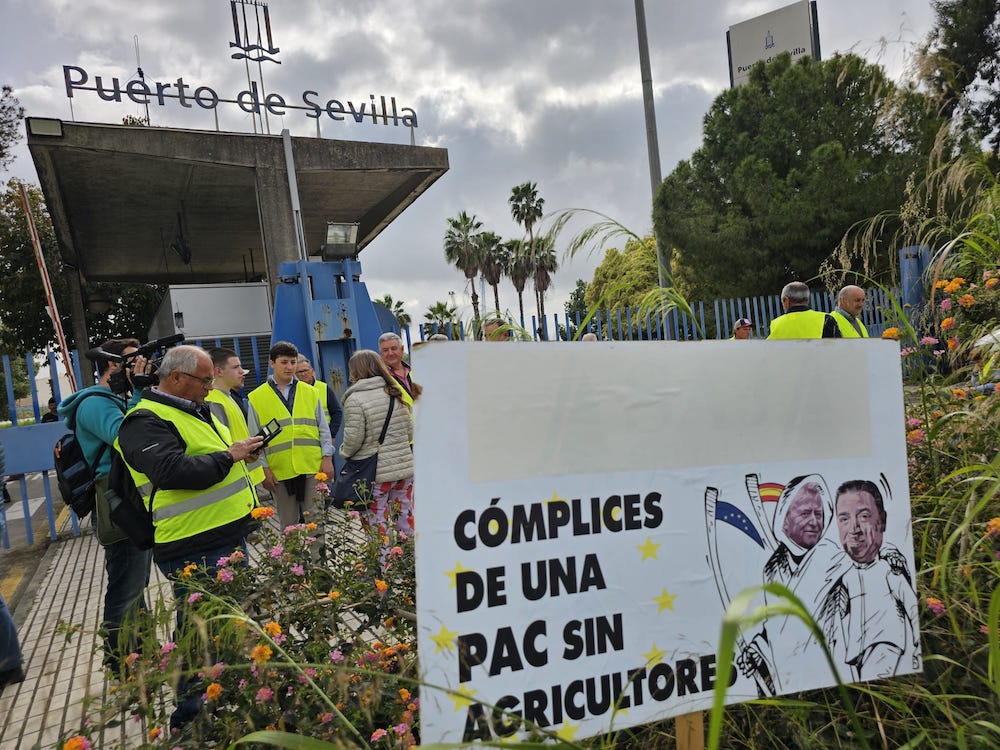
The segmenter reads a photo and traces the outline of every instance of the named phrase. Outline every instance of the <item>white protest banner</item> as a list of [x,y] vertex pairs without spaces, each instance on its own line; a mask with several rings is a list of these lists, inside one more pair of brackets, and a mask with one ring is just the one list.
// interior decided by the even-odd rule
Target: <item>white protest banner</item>
[[[781,581],[804,602],[824,630],[842,679],[854,682],[921,669],[898,345],[885,340],[830,341],[553,344],[488,343],[430,344],[415,353],[415,369],[425,390],[416,407],[416,543],[422,742],[463,742],[524,738],[535,725],[574,739],[710,708],[717,669],[716,653],[723,611],[733,595],[747,587]],[[821,649],[798,619],[774,618],[741,634],[729,703],[835,684]]]

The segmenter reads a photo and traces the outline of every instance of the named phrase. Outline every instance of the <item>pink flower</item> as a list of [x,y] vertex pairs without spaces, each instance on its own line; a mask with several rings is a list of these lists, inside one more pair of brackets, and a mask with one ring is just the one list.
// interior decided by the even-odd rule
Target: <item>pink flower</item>
[[921,429],[914,429],[906,433],[906,442],[914,445],[918,445],[924,442],[925,438],[925,432]]
[[372,742],[376,742],[388,735],[385,729],[379,728],[372,733],[370,740]]
[[240,563],[246,560],[246,555],[240,550],[236,550],[229,556],[228,560],[230,564]]
[[218,680],[224,672],[225,668],[225,664],[221,662],[217,663],[210,669],[209,674],[210,678],[214,680]]
[[290,567],[293,574],[300,577],[304,575],[304,567],[300,564],[296,564]]
[[329,653],[329,657],[332,663],[338,664],[344,661],[344,656],[340,650],[335,650]]
[[319,718],[321,724],[326,724],[331,722],[334,718],[334,713],[329,712],[322,714]]
[[360,518],[360,514],[359,512],[355,510],[350,510],[352,511],[348,511],[347,516],[352,519],[355,520],[359,520]]
[[393,546],[389,551],[389,558],[398,558],[402,557],[403,551],[400,546]]
[[268,702],[272,699],[274,694],[272,689],[268,687],[261,687],[257,692],[254,700],[258,703],[264,703]]
[[176,643],[172,642],[166,642],[161,646],[160,653],[164,655],[168,654],[177,648]]
[[226,567],[229,561],[229,557],[222,557],[217,560],[216,567],[222,568]]
[[308,536],[304,538],[304,544],[305,546],[309,546],[313,544],[317,541],[316,537]]
[[193,592],[187,599],[188,605],[192,605],[199,601],[204,595],[200,592]]
[[400,736],[404,735],[410,729],[406,723],[401,723],[393,727],[393,731]]
[[329,489],[328,485],[324,482],[317,482],[316,487],[316,491],[322,493],[329,493]]
[[275,644],[280,645],[284,643],[287,639],[287,635],[283,633],[280,633],[272,637]]
[[950,311],[952,308],[952,302],[950,298],[946,298],[941,301],[939,306],[942,311]]
[[269,556],[273,559],[278,558],[282,555],[284,551],[282,546],[278,545],[272,547],[269,552]]
[[915,352],[915,349],[911,347],[908,347],[901,349],[900,353],[901,357],[906,357]]
[[234,577],[234,573],[230,570],[225,567],[217,572],[217,579],[224,583],[228,583],[233,581]]
[[141,656],[136,652],[132,652],[125,658],[126,665],[131,667],[139,658]]
[[917,418],[909,418],[906,423],[908,427],[912,429],[921,426],[921,420]]
[[935,345],[939,343],[939,339],[929,336],[925,336],[918,342],[922,345]]
[[927,608],[936,616],[940,616],[945,610],[945,605],[941,600],[933,597],[928,597],[926,600]]

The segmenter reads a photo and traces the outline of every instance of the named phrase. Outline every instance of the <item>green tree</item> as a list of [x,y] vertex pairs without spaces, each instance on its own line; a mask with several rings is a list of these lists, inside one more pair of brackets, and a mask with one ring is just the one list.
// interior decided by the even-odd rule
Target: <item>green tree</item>
[[481,269],[487,283],[493,288],[495,305],[495,311],[499,313],[500,307],[498,292],[498,286],[502,277],[507,271],[510,262],[511,252],[508,244],[503,242],[500,236],[489,231],[478,234],[480,262]]
[[586,302],[586,298],[587,282],[581,279],[578,279],[575,287],[564,306],[565,313],[569,316],[570,320],[575,322],[578,317],[581,321],[586,315],[589,308]]
[[506,243],[512,254],[508,268],[508,275],[518,295],[520,323],[524,325],[523,292],[527,282],[533,275],[534,265],[528,248],[522,241],[513,240]]
[[544,331],[546,326],[545,319],[544,296],[551,283],[551,276],[558,268],[558,261],[553,238],[546,236],[537,239],[535,252],[533,273],[534,285],[537,296],[539,313],[538,324],[540,329]]
[[428,324],[433,327],[436,326],[436,332],[448,334],[453,340],[459,340],[459,328],[458,321],[456,316],[457,308],[443,301],[438,301],[430,306],[424,316]]
[[[531,262],[533,274],[537,251],[535,238],[533,232],[533,227],[543,216],[544,199],[538,197],[537,184],[532,182],[526,182],[514,187],[508,200],[513,220],[524,228],[529,237],[528,252]],[[536,286],[536,306],[540,322],[544,316]],[[523,309],[521,313],[523,320]]]
[[987,138],[994,154],[1000,153],[1000,0],[934,0],[931,4],[935,13],[935,24],[920,52],[919,77],[939,98],[944,116],[968,116],[980,137]]
[[631,239],[627,240],[624,249],[611,248],[606,251],[602,261],[595,270],[592,281],[586,286],[585,301],[588,309],[599,305],[604,309],[638,308],[648,293],[658,287],[656,245],[652,236],[646,236],[641,242]]
[[[792,63],[785,53],[769,64],[755,64],[747,84],[726,91],[715,100],[705,119],[703,143],[688,162],[683,160],[659,188],[654,203],[654,223],[658,237],[674,249],[672,273],[679,289],[691,299],[774,293],[790,280],[812,278],[852,225],[879,212],[899,208],[909,179],[920,179],[943,120],[933,112],[926,95],[897,89],[880,68],[850,54],[819,62],[806,58]],[[889,267],[888,253],[882,257],[882,271]]]
[[[0,300],[0,349],[6,352],[40,352],[55,342],[56,337],[46,309],[47,303],[17,183],[13,178],[0,191]],[[92,341],[101,341],[111,337],[132,336],[144,341],[163,295],[165,288],[150,284],[84,283],[82,289],[85,300],[100,301],[100,305],[86,312],[86,321]],[[35,186],[26,186],[28,197],[56,301],[69,345],[82,350],[89,348],[89,342],[72,341],[67,274],[76,272],[63,265],[51,221],[40,190]]]
[[405,311],[403,302],[396,300],[389,294],[385,294],[382,298],[375,299],[374,302],[380,303],[390,311],[396,319],[401,328],[407,328],[411,322],[411,316]]
[[[10,356],[10,361],[12,377],[12,383],[15,401],[27,397],[30,392],[30,384],[28,378],[26,360],[21,356]],[[6,385],[6,373],[0,366],[0,419],[8,420],[10,407]]]
[[24,111],[18,100],[13,94],[13,89],[8,85],[4,85],[0,91],[0,170],[5,169],[11,162],[13,158],[11,151],[14,145],[21,139],[21,121],[24,116]]
[[444,239],[444,247],[446,260],[457,267],[471,283],[471,298],[474,314],[474,330],[478,330],[480,317],[479,308],[479,299],[475,286],[475,279],[479,271],[480,261],[480,249],[477,234],[482,225],[475,216],[462,211],[457,217],[448,219],[449,228]]

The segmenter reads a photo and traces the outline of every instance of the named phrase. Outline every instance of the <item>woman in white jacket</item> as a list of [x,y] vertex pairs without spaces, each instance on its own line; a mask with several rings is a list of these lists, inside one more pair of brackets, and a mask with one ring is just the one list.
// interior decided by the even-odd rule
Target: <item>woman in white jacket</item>
[[[345,459],[362,459],[378,452],[374,491],[368,514],[369,522],[384,529],[394,523],[398,531],[410,536],[413,529],[413,486],[414,464],[411,446],[413,431],[411,410],[402,399],[402,391],[376,351],[359,349],[349,360],[348,374],[351,385],[346,391],[343,402],[344,416],[343,441],[339,451]],[[384,441],[380,449],[378,441],[391,401],[393,409]],[[420,392],[416,389],[412,398],[417,399]]]

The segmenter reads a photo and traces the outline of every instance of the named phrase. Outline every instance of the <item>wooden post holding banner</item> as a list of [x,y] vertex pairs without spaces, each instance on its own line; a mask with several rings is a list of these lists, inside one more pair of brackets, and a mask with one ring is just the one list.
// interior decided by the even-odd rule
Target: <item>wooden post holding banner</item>
[[[23,183],[19,183],[20,194],[33,245],[36,261],[38,265],[50,314],[61,350],[68,380],[73,392],[77,391],[77,386],[68,348],[54,295],[52,289],[39,238],[33,217],[27,192]],[[52,377],[57,378],[59,373],[53,373]]]
[[675,718],[675,733],[677,741],[677,750],[704,750],[705,744],[704,724],[703,720],[704,712],[698,712],[680,715]]

